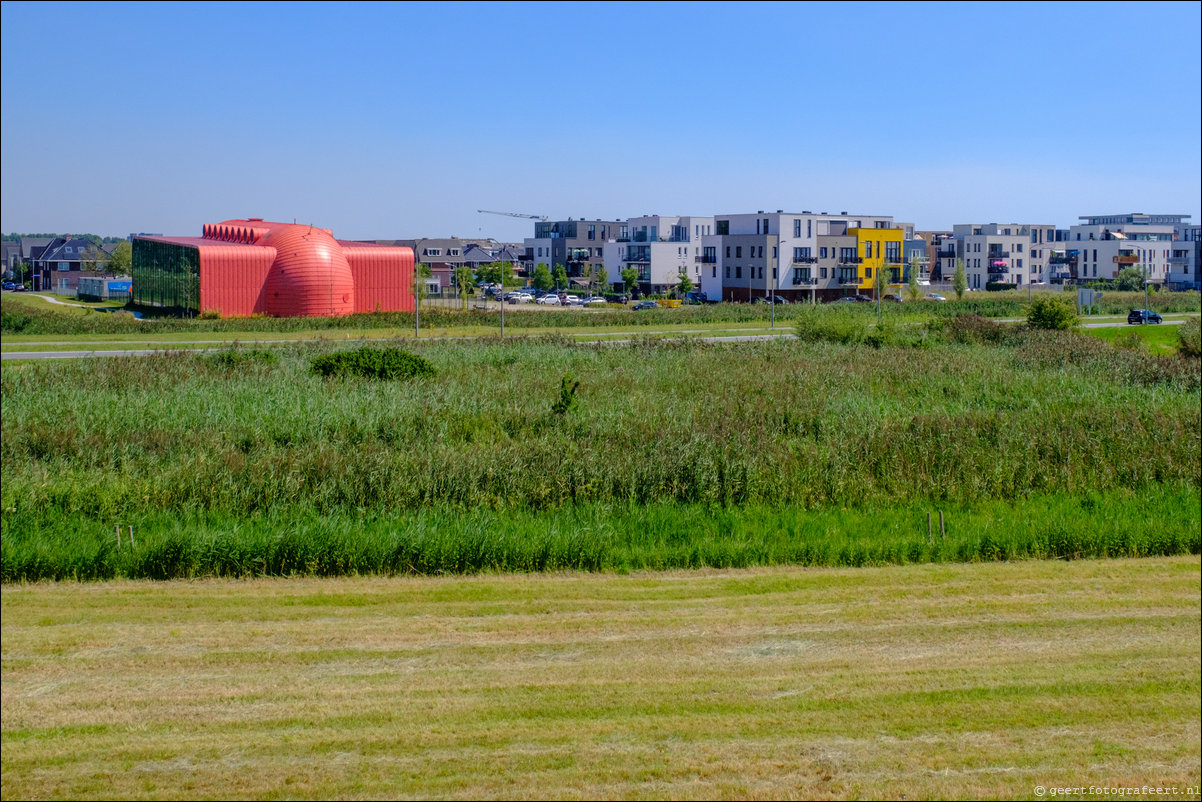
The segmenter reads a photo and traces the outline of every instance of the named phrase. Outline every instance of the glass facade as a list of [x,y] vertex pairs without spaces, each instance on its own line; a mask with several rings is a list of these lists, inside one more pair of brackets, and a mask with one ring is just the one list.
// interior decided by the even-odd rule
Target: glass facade
[[199,313],[200,295],[199,252],[195,247],[143,239],[134,239],[133,244],[131,274],[133,282],[132,294],[135,304],[174,309],[185,315],[195,315]]

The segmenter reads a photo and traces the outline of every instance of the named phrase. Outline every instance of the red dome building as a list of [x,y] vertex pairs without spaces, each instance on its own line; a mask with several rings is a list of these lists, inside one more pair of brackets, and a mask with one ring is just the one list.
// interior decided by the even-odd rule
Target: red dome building
[[331,316],[380,311],[413,311],[414,254],[410,248],[335,239],[331,231],[304,224],[275,223],[251,217],[204,225],[201,237],[136,237],[133,242],[132,292],[135,303],[177,309],[186,314],[214,312],[222,316]]

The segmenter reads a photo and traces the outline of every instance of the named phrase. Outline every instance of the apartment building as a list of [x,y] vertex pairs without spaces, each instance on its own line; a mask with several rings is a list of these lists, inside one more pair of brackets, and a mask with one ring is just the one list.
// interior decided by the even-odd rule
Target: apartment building
[[1077,251],[1076,271],[1078,280],[1115,279],[1121,269],[1130,266],[1143,266],[1150,283],[1163,285],[1169,282],[1170,264],[1175,242],[1188,227],[1186,221],[1191,215],[1129,213],[1129,214],[1079,217],[1083,223],[1071,227],[1062,248],[1064,252]]
[[1170,288],[1178,290],[1202,290],[1199,275],[1199,268],[1202,263],[1202,226],[1182,224],[1176,226],[1177,241],[1173,241],[1169,259],[1169,274],[1167,282]]
[[529,273],[540,264],[546,265],[552,273],[558,267],[563,266],[569,278],[582,281],[586,273],[594,273],[604,265],[604,247],[608,240],[617,236],[621,222],[614,220],[578,220],[570,219],[561,221],[541,221],[535,223],[535,236],[524,240],[526,253],[524,260]]
[[613,284],[622,282],[621,272],[632,267],[639,271],[638,289],[640,293],[662,293],[679,284],[679,275],[686,275],[699,286],[703,267],[701,238],[713,233],[714,217],[648,215],[630,218],[619,226],[617,237],[606,244],[604,255],[608,281]]
[[[902,242],[914,238],[913,224],[894,222],[892,216],[802,211],[788,214],[779,209],[774,213],[757,212],[714,216],[714,234],[702,238],[701,289],[710,299],[745,301],[774,294],[791,301],[821,301],[872,290],[870,267],[874,271],[890,257],[899,269],[903,263]],[[865,242],[873,242],[873,259],[868,265],[850,260],[864,258]],[[881,230],[898,233],[876,236]],[[853,280],[851,268],[856,270]]]
[[954,272],[954,259],[963,259],[969,289],[986,289],[989,284],[1012,284],[1018,286],[1047,283],[1050,261],[1055,249],[1056,226],[1041,224],[989,224],[958,224],[953,226],[953,236],[940,253],[940,270],[943,281],[950,280]]

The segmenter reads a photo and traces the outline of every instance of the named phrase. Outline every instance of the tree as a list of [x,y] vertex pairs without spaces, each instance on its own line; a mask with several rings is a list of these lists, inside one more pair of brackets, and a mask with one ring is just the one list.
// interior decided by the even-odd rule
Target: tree
[[1138,292],[1143,290],[1144,280],[1144,275],[1143,271],[1139,265],[1134,265],[1123,268],[1119,273],[1115,283],[1115,289],[1119,291],[1134,292]]
[[549,270],[545,263],[539,263],[534,270],[532,281],[535,288],[546,291],[552,288],[553,284],[553,280]]
[[694,286],[692,281],[685,270],[682,270],[678,275],[678,281],[674,289],[679,296],[683,296],[692,291]]
[[873,280],[874,297],[878,300],[882,298],[888,285],[886,268],[883,264],[877,267]]
[[127,275],[132,267],[132,245],[127,241],[121,241],[116,246],[110,256],[109,267],[114,274],[121,275]]
[[1072,302],[1065,298],[1056,296],[1044,296],[1034,300],[1028,313],[1027,322],[1032,328],[1058,330],[1070,329],[1078,323],[1078,317]]
[[88,245],[80,256],[80,267],[81,271],[102,272],[107,269],[106,262],[108,261],[108,257],[98,245]]
[[553,277],[556,290],[562,287],[566,289],[568,285],[568,279],[565,267],[562,265],[556,265],[553,272]]
[[633,267],[628,267],[620,272],[621,277],[627,294],[632,296],[637,288],[639,279],[639,272],[637,268]]
[[967,280],[963,258],[955,260],[955,271],[953,279],[953,288],[957,296],[957,300],[962,300],[964,294],[967,289]]
[[920,265],[917,257],[912,257],[909,266],[909,277],[907,289],[908,296],[911,301],[918,301],[921,296],[921,288],[918,277],[920,270]]
[[595,283],[600,286],[602,294],[608,291],[608,275],[604,266],[598,266],[595,271],[594,278]]
[[466,310],[468,294],[472,291],[473,273],[472,268],[466,264],[461,264],[455,268],[453,275],[453,279],[460,295],[462,300],[462,308]]
[[413,292],[415,304],[419,305],[428,295],[428,279],[432,277],[432,270],[429,264],[423,263],[418,263],[415,267]]
[[581,277],[587,281],[589,293],[590,297],[592,294],[592,290],[594,278],[594,268],[590,265],[585,265],[582,270]]

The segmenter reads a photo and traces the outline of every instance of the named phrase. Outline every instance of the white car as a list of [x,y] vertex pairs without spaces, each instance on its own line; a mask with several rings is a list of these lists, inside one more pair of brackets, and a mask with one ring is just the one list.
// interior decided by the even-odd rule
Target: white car
[[600,296],[591,296],[582,300],[582,305],[605,305],[607,302],[605,298]]
[[929,293],[924,296],[925,300],[941,302],[946,301],[946,298],[941,295],[933,293]]
[[581,305],[581,300],[578,295],[568,294],[561,298],[561,303],[566,306],[575,305]]
[[511,292],[506,294],[505,299],[509,304],[530,303],[534,301],[533,295],[525,292]]
[[548,293],[537,300],[537,303],[543,305],[560,305],[560,300],[557,295]]

